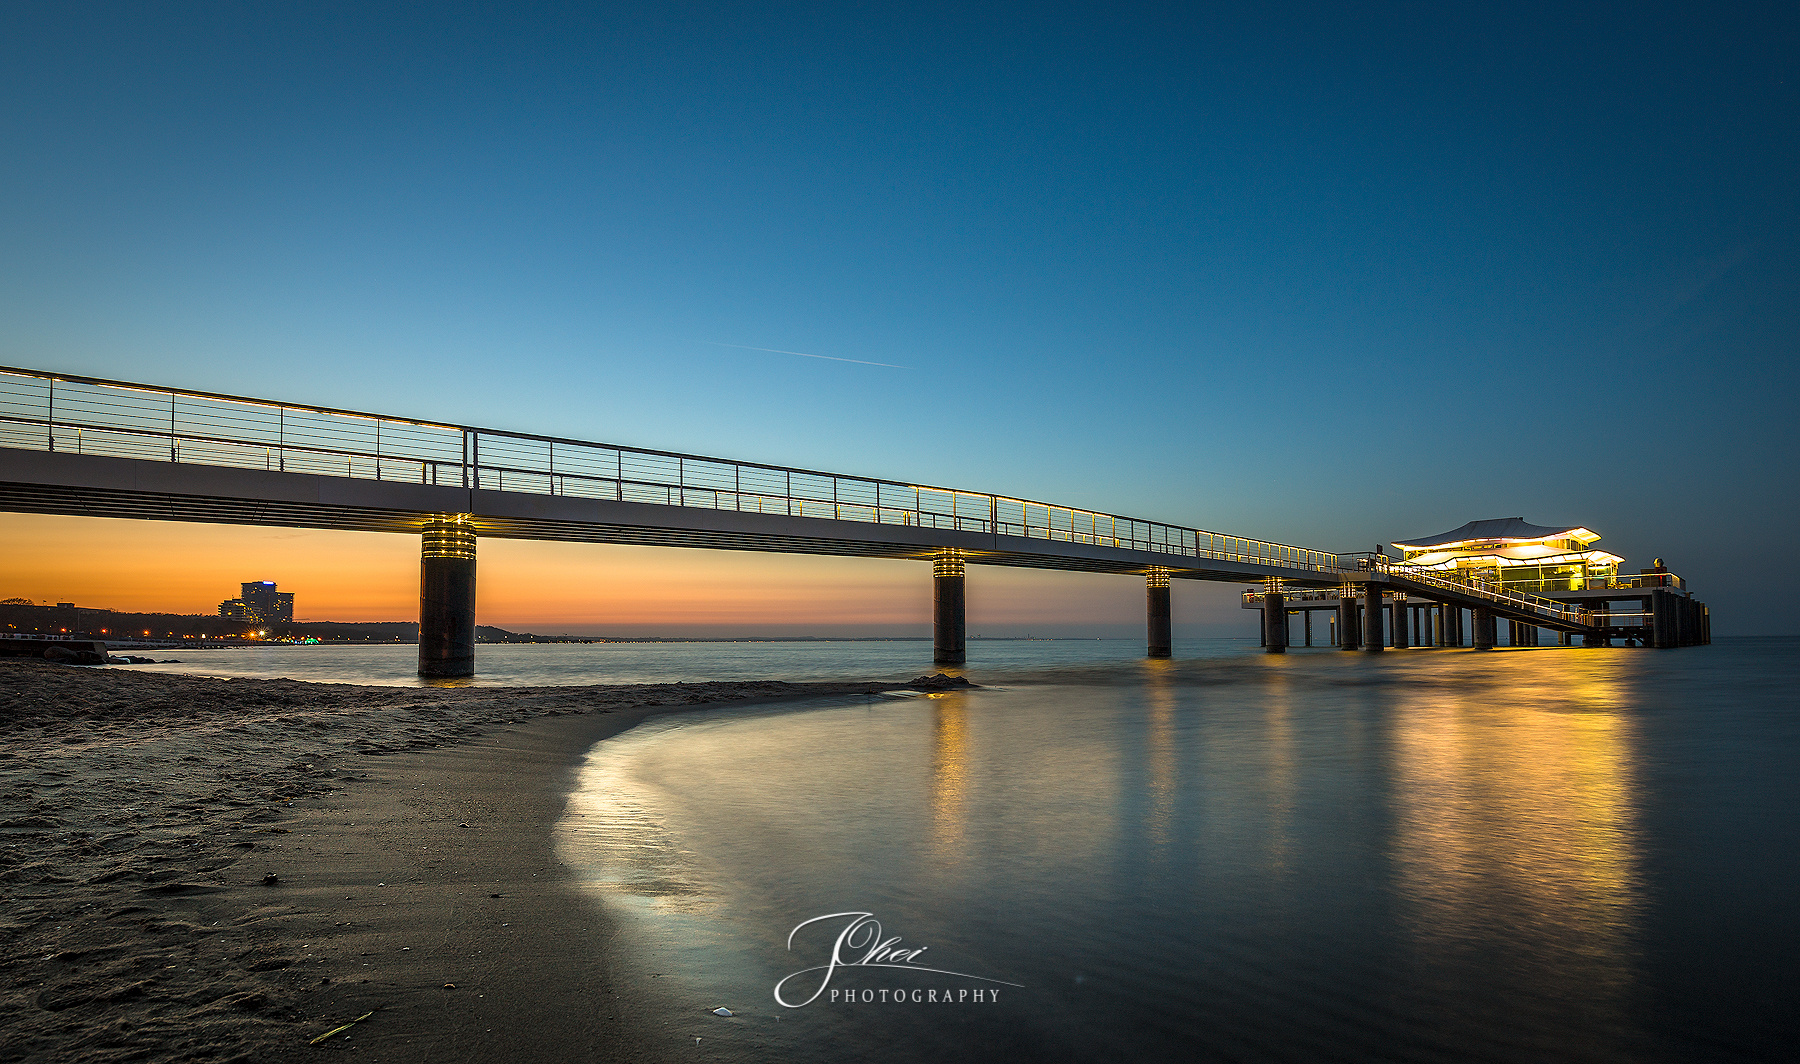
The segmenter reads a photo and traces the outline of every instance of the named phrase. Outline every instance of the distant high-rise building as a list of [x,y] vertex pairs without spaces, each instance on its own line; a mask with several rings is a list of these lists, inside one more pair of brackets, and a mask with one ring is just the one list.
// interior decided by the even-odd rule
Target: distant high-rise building
[[254,622],[292,622],[294,613],[295,594],[278,592],[276,583],[271,581],[242,582],[240,599],[222,601],[218,609],[219,615]]

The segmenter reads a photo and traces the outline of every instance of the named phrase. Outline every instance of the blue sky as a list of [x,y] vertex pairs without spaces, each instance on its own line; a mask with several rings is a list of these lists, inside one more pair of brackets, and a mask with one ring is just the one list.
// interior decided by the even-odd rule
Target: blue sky
[[1492,516],[1586,523],[1635,566],[1662,555],[1714,604],[1722,631],[1771,631],[1750,615],[1761,570],[1793,543],[1800,285],[1799,17],[1791,5],[1661,8],[1645,5],[781,5],[12,5],[0,17],[0,349],[6,363],[993,490],[1333,549],[1359,549]]

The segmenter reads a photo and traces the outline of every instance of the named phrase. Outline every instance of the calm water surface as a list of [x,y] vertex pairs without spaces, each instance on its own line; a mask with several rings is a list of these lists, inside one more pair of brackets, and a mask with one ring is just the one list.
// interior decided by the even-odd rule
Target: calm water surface
[[[129,667],[136,671],[190,673],[232,677],[283,677],[308,681],[401,686],[522,686],[756,680],[907,680],[932,671],[930,640],[900,641],[631,643],[479,645],[477,653],[478,676],[466,679],[425,681],[416,676],[417,648],[414,644],[361,646],[272,644],[258,647],[131,652],[178,658],[178,663]],[[984,640],[971,643],[986,675],[1008,675],[1064,665],[1126,660],[1142,652],[1140,640]],[[1191,640],[1180,647],[1184,657],[1210,657],[1237,654],[1253,639]]]
[[[1238,643],[1189,648],[1175,663],[1131,660],[1125,644],[1012,645],[1080,648],[1053,660],[1014,659],[972,667],[981,691],[683,714],[654,720],[592,751],[558,838],[563,856],[624,926],[616,954],[628,1012],[667,1055],[729,1060],[934,1060],[1655,1061],[1791,1059],[1798,1017],[1800,640],[1743,640],[1675,651],[1565,649],[1263,655]],[[929,947],[912,969],[845,968],[813,1004],[783,1008],[771,993],[781,978],[825,962],[843,919],[788,934],[816,915],[871,912],[902,948]],[[867,662],[906,646],[890,674],[919,673],[916,644],[872,644]],[[820,986],[817,972],[786,984],[792,1001]],[[949,992],[951,1003],[912,1000],[912,990]],[[980,987],[1001,995],[978,1004],[956,995]],[[829,1000],[830,989],[858,991],[855,1003]],[[638,676],[679,667],[640,661]]]

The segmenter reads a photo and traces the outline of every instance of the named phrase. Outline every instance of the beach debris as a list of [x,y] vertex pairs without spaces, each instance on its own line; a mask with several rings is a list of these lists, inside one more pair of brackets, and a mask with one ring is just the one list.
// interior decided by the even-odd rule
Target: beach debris
[[456,984],[452,983],[443,984],[443,988],[448,989],[456,989]]
[[470,824],[464,823],[459,823],[459,828],[468,828]]
[[262,878],[262,882],[266,885],[275,885],[279,883],[279,876],[273,872],[269,872]]
[[925,691],[936,691],[973,688],[977,686],[964,677],[954,676],[940,672],[933,674],[926,674],[916,678],[905,685],[910,689]]
[[317,1045],[338,1034],[347,1031],[355,1025],[372,1017],[374,1012],[370,1011],[338,1027],[332,1029],[310,1040],[309,1044]]
[[711,1010],[713,1015],[728,1017],[735,1015],[727,1008],[722,1006]]

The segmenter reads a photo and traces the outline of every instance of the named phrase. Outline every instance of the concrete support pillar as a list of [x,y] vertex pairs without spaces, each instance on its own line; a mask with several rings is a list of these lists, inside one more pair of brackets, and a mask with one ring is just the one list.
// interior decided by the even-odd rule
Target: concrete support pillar
[[961,664],[966,663],[965,564],[961,552],[954,549],[940,550],[933,562],[934,664]]
[[418,647],[418,676],[432,678],[473,676],[475,668],[476,535],[472,516],[465,515],[439,515],[423,526],[422,535],[420,596],[420,627]]
[[1288,625],[1285,598],[1280,589],[1279,580],[1270,580],[1266,586],[1263,599],[1264,646],[1269,653],[1284,653],[1288,645]]
[[1153,658],[1169,658],[1172,654],[1172,637],[1170,577],[1167,569],[1153,568],[1146,575],[1147,633],[1147,656]]
[[1658,588],[1649,596],[1651,617],[1651,645],[1656,648],[1670,648],[1676,646],[1674,608],[1671,594],[1664,590]]
[[1477,608],[1472,611],[1473,647],[1478,650],[1490,650],[1494,648],[1496,639],[1496,618],[1492,611],[1484,608]]
[[1450,647],[1459,647],[1463,645],[1462,622],[1462,611],[1459,606],[1446,602],[1441,609],[1441,625],[1442,637],[1439,645]]
[[1344,650],[1357,650],[1359,643],[1357,604],[1352,586],[1341,587],[1337,616],[1338,647]]
[[1364,584],[1363,637],[1363,646],[1366,651],[1376,652],[1384,650],[1383,613],[1382,593],[1384,585],[1371,581]]
[[1393,623],[1392,644],[1396,649],[1407,649],[1411,643],[1409,631],[1409,606],[1403,597],[1396,596],[1391,610]]
[[1313,645],[1312,625],[1311,618],[1313,612],[1310,608],[1303,611],[1304,646],[1309,647]]
[[[1607,600],[1596,602],[1591,618],[1597,626],[1603,629],[1610,627],[1610,604]],[[1602,647],[1612,647],[1611,637],[1603,632],[1597,638],[1598,645]]]

